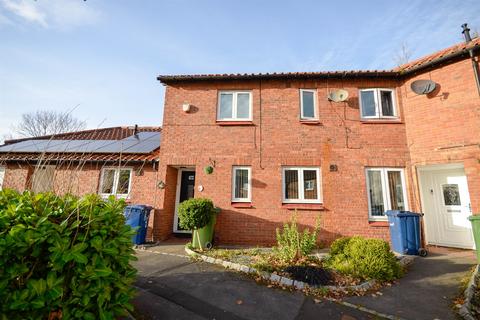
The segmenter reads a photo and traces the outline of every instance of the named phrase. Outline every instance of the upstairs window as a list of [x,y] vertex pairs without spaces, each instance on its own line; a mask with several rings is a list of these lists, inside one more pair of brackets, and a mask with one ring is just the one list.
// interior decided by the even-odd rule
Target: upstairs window
[[127,198],[130,193],[131,188],[132,168],[104,168],[101,175],[100,192],[101,196],[107,197],[111,195],[114,195],[120,198]]
[[318,119],[317,109],[316,104],[316,90],[305,89],[301,89],[300,92],[301,117],[302,120],[314,120]]
[[247,91],[220,91],[219,94],[218,103],[217,120],[224,121],[252,121],[252,96],[251,92]]
[[232,202],[251,202],[251,167],[241,167],[237,166],[233,167],[232,192]]
[[370,220],[386,220],[385,212],[388,210],[408,210],[407,205],[407,198],[405,186],[405,182],[403,169],[389,168],[368,168],[366,171],[369,211],[369,216]]
[[320,168],[316,167],[283,167],[283,203],[322,203],[321,192],[321,183]]
[[395,101],[395,91],[392,89],[361,89],[359,94],[360,98],[361,117],[365,119],[386,118],[397,118],[396,106]]

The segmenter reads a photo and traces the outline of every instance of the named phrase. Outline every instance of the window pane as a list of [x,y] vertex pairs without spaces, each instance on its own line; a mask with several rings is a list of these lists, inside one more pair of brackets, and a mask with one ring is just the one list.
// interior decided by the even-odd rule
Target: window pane
[[398,171],[388,171],[387,176],[388,174],[389,196],[390,194],[391,210],[405,210],[403,187],[401,177],[401,173]]
[[302,91],[302,103],[303,101],[302,110],[302,117],[305,118],[313,118],[315,117],[314,104],[314,92],[306,91]]
[[117,194],[128,194],[129,192],[128,187],[129,189],[130,171],[131,170],[120,170],[120,172],[117,187]]
[[304,198],[307,199],[318,199],[317,182],[317,171],[315,170],[303,170],[304,186]]
[[221,94],[220,95],[220,102],[219,119],[227,119],[232,118],[232,112],[233,94],[229,93],[223,93]]
[[299,198],[298,185],[298,171],[296,170],[285,170],[285,198],[288,199],[297,199]]
[[381,171],[368,170],[368,173],[369,193],[371,208],[371,216],[384,216],[385,209],[384,204],[383,197],[382,184]]
[[106,169],[105,171],[104,169],[103,175],[102,188],[101,193],[108,194],[112,194],[113,192],[113,185],[114,181],[115,171],[114,169]]
[[236,169],[235,172],[235,183],[234,198],[239,199],[247,199],[249,198],[248,191],[249,187],[248,176],[248,170],[246,169]]
[[382,110],[382,115],[385,116],[394,116],[393,100],[391,91],[384,91],[380,91]]
[[250,94],[248,93],[239,93],[237,96],[237,118],[245,119],[249,119],[250,117]]
[[459,190],[459,188],[458,184],[444,184],[442,186],[444,198],[444,204],[448,206],[455,205],[461,205]]
[[375,116],[376,114],[374,91],[361,91],[360,94],[361,94],[362,112],[362,116],[366,117],[369,116]]
[[5,168],[1,167],[0,168],[0,190],[2,190],[4,177],[5,173]]

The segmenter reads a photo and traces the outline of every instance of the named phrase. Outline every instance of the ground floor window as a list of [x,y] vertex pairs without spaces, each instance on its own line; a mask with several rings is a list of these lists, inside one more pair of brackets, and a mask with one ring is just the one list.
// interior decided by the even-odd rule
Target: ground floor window
[[1,191],[3,187],[3,183],[5,174],[5,167],[0,166],[0,189]]
[[322,203],[321,192],[321,181],[320,168],[316,167],[282,167],[283,193],[283,203]]
[[403,169],[393,168],[366,168],[366,178],[368,195],[369,215],[369,220],[386,220],[385,212],[388,210],[407,210],[407,200],[405,184],[404,171]]
[[251,202],[251,168],[243,166],[234,166],[232,174],[232,202]]
[[115,195],[121,198],[127,198],[130,193],[131,186],[132,170],[131,168],[103,168],[102,170],[100,186],[100,194],[106,197],[111,195]]

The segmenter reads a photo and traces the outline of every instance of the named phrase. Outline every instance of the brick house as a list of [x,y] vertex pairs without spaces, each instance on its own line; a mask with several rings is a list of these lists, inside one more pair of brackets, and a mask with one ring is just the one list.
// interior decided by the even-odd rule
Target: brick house
[[31,138],[12,140],[6,141],[4,145],[0,146],[0,188],[12,188],[20,191],[29,190],[40,192],[50,191],[60,194],[70,193],[81,195],[92,193],[97,193],[105,197],[112,195],[126,199],[127,203],[146,204],[156,207],[156,193],[151,191],[155,189],[159,155],[161,127],[134,127],[112,127]]
[[[163,183],[163,189],[158,189],[159,209],[151,223],[153,239],[160,240],[182,231],[177,224],[176,208],[179,202],[191,197],[208,197],[221,209],[215,230],[217,239],[222,243],[271,244],[275,242],[275,230],[297,210],[297,222],[303,227],[314,227],[317,217],[321,217],[321,239],[327,243],[340,236],[357,235],[389,239],[389,229],[384,212],[389,209],[411,210],[425,213],[425,235],[427,243],[472,249],[473,243],[468,215],[480,212],[480,98],[469,53],[476,53],[480,47],[480,38],[457,45],[391,70],[246,74],[160,75],[157,79],[166,86],[161,150],[159,162],[158,181]],[[416,94],[410,86],[416,80],[432,80],[436,85],[434,91],[428,94]],[[348,100],[335,102],[327,98],[329,94],[340,89],[348,91]],[[214,170],[210,175],[204,169],[210,165]]]

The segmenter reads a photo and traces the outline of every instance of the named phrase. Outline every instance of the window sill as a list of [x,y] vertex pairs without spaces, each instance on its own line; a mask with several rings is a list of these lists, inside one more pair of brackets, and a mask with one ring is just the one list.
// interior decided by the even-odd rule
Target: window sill
[[217,120],[216,123],[217,125],[224,126],[254,126],[253,121],[225,121]]
[[322,123],[318,120],[314,120],[300,119],[300,121],[298,121],[302,124],[309,125],[321,125]]
[[388,221],[374,221],[370,220],[369,222],[369,226],[374,227],[389,227],[389,225]]
[[283,203],[281,207],[281,208],[291,210],[325,210],[325,208],[323,204],[301,203]]
[[231,205],[232,207],[237,208],[253,208],[253,206],[251,202],[232,202]]
[[364,124],[402,124],[405,123],[398,119],[386,120],[388,119],[361,119],[361,123]]

